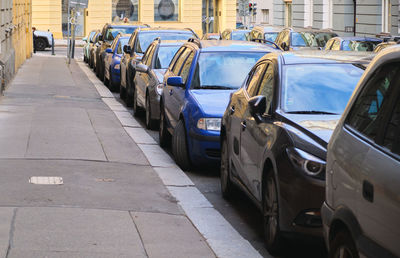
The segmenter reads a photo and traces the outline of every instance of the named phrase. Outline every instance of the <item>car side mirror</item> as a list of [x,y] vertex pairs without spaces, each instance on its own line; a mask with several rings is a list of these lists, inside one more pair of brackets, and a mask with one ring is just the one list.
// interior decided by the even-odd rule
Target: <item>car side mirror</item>
[[183,80],[181,76],[172,76],[167,79],[167,84],[171,86],[180,87],[184,87],[184,85]]
[[248,100],[250,114],[257,120],[260,120],[262,115],[265,113],[266,109],[266,97],[261,95],[259,95],[249,99],[249,102]]
[[104,51],[107,53],[112,53],[113,52],[111,48],[108,48]]
[[147,73],[149,72],[149,67],[146,65],[142,63],[140,63],[136,65],[136,70],[140,72]]
[[132,53],[131,52],[131,47],[129,45],[125,45],[123,48],[123,51],[128,54]]
[[289,49],[289,48],[286,42],[282,42],[281,47],[284,51],[288,51]]

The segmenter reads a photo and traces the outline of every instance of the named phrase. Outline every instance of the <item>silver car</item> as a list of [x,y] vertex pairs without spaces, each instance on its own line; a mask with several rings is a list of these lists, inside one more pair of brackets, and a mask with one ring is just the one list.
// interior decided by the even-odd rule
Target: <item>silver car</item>
[[331,257],[400,257],[400,46],[384,49],[372,62],[361,79],[341,119],[332,136],[328,146],[326,185],[326,199],[322,207],[322,214],[325,238]]

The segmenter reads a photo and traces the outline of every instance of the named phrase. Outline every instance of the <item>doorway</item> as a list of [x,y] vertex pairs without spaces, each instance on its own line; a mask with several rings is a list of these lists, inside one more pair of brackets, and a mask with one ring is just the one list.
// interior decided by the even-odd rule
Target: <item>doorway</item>
[[218,0],[202,0],[202,26],[203,34],[208,33],[215,33],[219,32],[219,17],[220,13],[219,2]]

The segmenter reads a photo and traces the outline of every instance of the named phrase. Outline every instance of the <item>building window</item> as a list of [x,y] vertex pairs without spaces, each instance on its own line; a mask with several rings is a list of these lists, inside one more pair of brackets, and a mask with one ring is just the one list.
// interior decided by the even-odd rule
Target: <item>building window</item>
[[292,27],[292,2],[285,2],[285,26],[288,27]]
[[269,23],[269,9],[262,9],[262,22],[265,23]]
[[130,21],[138,21],[138,0],[112,0],[112,19],[114,22],[123,21],[127,19]]
[[154,21],[178,21],[179,17],[179,0],[154,0]]
[[312,27],[313,25],[313,0],[306,0],[304,6],[304,27]]
[[391,21],[391,5],[390,0],[382,0],[382,32],[389,33],[390,33]]

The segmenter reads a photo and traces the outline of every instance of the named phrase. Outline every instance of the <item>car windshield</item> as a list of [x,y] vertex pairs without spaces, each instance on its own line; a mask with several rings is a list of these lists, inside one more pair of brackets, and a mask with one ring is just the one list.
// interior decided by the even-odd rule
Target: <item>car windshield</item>
[[168,68],[169,65],[176,52],[177,52],[180,47],[181,46],[160,46],[157,56],[155,60],[155,69],[164,69]]
[[293,32],[291,35],[291,45],[295,47],[325,47],[326,44],[328,40],[336,36],[338,36],[337,35],[333,33],[319,32]]
[[151,31],[153,32],[139,33],[138,38],[138,43],[137,47],[136,52],[140,53],[144,53],[148,47],[152,42],[155,38],[159,37],[163,40],[186,40],[194,36],[193,34],[189,32],[185,33],[175,32]]
[[346,51],[373,51],[376,46],[381,42],[377,41],[359,41],[347,40],[342,42],[343,46],[342,49]]
[[232,40],[238,40],[247,41],[248,36],[247,36],[249,32],[245,31],[241,32],[232,32]]
[[107,40],[111,41],[115,39],[115,38],[119,33],[124,34],[132,34],[137,27],[112,27],[107,30],[105,40]]
[[293,113],[322,113],[341,114],[344,110],[352,93],[364,71],[364,67],[360,65],[348,64],[303,64],[299,65],[287,65],[284,70],[282,89],[282,102],[281,106],[284,112]]
[[275,42],[276,39],[278,35],[278,32],[268,32],[264,34],[264,36],[265,40],[266,40],[270,41]]
[[207,53],[201,53],[198,60],[192,83],[192,89],[236,89],[240,87],[247,74],[254,65],[266,52],[209,52]]
[[121,38],[118,46],[117,53],[118,54],[122,54],[123,52],[123,47],[128,44],[129,38]]

